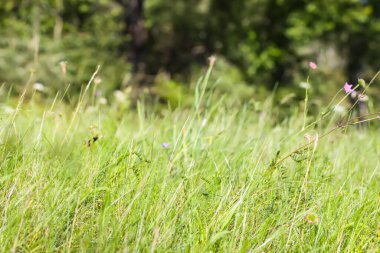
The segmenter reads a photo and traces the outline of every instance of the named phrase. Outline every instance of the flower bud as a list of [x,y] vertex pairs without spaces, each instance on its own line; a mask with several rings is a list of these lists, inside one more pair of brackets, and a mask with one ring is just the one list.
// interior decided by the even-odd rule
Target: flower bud
[[364,79],[358,79],[358,84],[364,88],[366,87],[366,83]]

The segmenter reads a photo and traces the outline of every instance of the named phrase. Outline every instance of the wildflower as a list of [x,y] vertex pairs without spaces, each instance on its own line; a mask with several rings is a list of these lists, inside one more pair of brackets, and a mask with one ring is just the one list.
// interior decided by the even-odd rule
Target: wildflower
[[102,97],[100,98],[99,99],[99,104],[104,105],[106,105],[108,102],[106,98]]
[[94,97],[101,97],[102,93],[101,91],[96,91],[94,95],[96,96]]
[[333,107],[333,111],[338,114],[344,115],[346,112],[346,108],[343,106],[340,105],[336,105]]
[[214,65],[216,61],[216,56],[213,55],[208,58],[209,64],[211,67],[214,66]]
[[310,61],[309,63],[309,67],[314,70],[317,69],[317,64],[314,62]]
[[364,101],[364,102],[369,100],[369,97],[367,95],[363,94],[359,94],[358,96],[358,100],[360,101]]
[[161,144],[163,145],[162,146],[164,149],[168,149],[170,145],[169,143],[165,142]]
[[125,93],[119,90],[116,90],[114,93],[114,94],[116,101],[121,102],[119,103],[125,102],[126,98],[126,95],[124,94]]
[[67,71],[67,62],[66,61],[62,61],[58,64],[60,64],[61,72],[64,74],[62,75],[66,75]]
[[97,86],[99,84],[103,81],[102,80],[101,78],[97,76],[96,78],[95,76],[94,82]]
[[348,94],[354,91],[352,88],[353,85],[346,82],[343,88],[346,94]]
[[41,83],[34,83],[33,85],[33,89],[36,91],[43,92],[45,91],[45,86]]
[[310,89],[311,87],[310,83],[306,82],[302,82],[299,84],[299,88],[300,87],[304,89]]

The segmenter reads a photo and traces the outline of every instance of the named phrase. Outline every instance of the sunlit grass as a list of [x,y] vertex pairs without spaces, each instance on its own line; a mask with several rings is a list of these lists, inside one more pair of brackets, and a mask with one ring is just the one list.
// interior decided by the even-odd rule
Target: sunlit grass
[[[0,252],[78,252],[82,251],[111,252],[115,251],[138,252],[156,251],[161,252],[325,252],[340,251],[345,252],[380,251],[380,171],[380,138],[375,126],[361,131],[354,127],[340,129],[321,139],[316,139],[335,125],[336,119],[307,131],[306,140],[300,131],[305,123],[301,113],[296,111],[285,120],[277,120],[270,97],[259,112],[247,105],[240,108],[226,108],[222,102],[210,101],[200,83],[196,96],[199,102],[191,109],[164,110],[156,114],[139,103],[137,110],[120,110],[116,107],[84,104],[77,110],[58,101],[42,107],[32,99],[23,101],[17,111],[2,110],[0,137]],[[273,166],[282,157],[308,142],[311,137],[311,146],[294,153],[282,162]]]

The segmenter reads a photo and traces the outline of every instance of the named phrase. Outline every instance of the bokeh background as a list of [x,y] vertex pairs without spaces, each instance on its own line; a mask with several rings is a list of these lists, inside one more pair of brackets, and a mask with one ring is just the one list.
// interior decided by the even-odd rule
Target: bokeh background
[[[11,88],[11,94],[19,94],[27,83],[39,83],[46,87],[46,97],[64,91],[70,83],[68,94],[74,98],[88,81],[98,65],[102,67],[98,75],[97,94],[111,101],[115,95],[133,88],[135,94],[147,93],[156,101],[174,106],[192,104],[192,89],[207,67],[209,56],[214,55],[218,58],[212,75],[213,91],[221,96],[228,96],[232,104],[262,99],[275,89],[279,101],[287,105],[304,99],[303,83],[310,74],[311,86],[311,95],[321,100],[331,98],[345,82],[356,83],[359,77],[369,81],[380,68],[380,1],[375,0],[164,0],[0,0],[0,85]],[[309,60],[318,63],[317,71],[310,72],[308,65]],[[373,85],[369,94],[372,99],[379,93],[377,85]],[[66,66],[66,74],[62,73],[62,63]]]

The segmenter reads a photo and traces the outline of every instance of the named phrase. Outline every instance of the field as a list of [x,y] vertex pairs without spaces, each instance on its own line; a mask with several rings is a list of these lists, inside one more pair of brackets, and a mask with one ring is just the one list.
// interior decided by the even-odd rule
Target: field
[[[66,105],[58,94],[55,100],[41,102],[37,93],[14,100],[9,98],[3,103],[0,120],[0,243],[0,252],[245,252],[378,252],[380,248],[380,174],[379,170],[380,140],[376,121],[362,128],[353,125],[336,127],[339,118],[332,113],[317,124],[312,124],[302,132],[304,112],[296,109],[287,117],[281,118],[270,97],[262,103],[261,111],[249,105],[233,108],[225,107],[222,100],[212,98],[201,84],[196,90],[194,107],[155,111],[140,101],[135,109],[124,109],[116,105],[102,105],[88,99],[91,88],[85,91],[76,105]],[[308,123],[319,119],[309,116]]]

